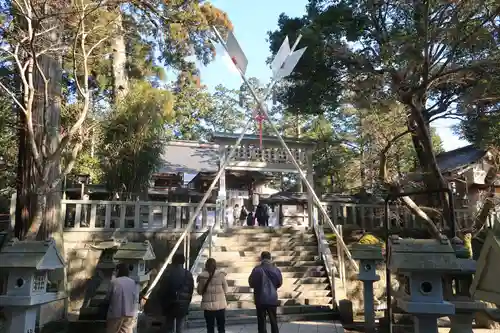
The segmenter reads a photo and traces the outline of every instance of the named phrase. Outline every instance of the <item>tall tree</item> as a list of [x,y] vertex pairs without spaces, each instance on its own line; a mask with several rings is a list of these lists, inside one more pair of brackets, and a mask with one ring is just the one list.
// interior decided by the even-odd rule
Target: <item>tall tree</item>
[[212,101],[211,112],[203,119],[205,130],[208,132],[217,132],[234,133],[243,128],[245,121],[249,116],[239,105],[239,91],[235,89],[230,89],[218,84],[215,88],[215,92],[211,96]]
[[[49,8],[40,2],[8,3],[8,17],[1,29],[3,46],[0,50],[0,60],[13,65],[14,78],[10,85],[0,81],[0,87],[4,96],[8,96],[20,115],[23,141],[22,148],[28,158],[23,161],[23,167],[29,176],[23,179],[25,193],[20,193],[29,204],[23,208],[30,211],[28,223],[15,224],[17,237],[38,237],[57,236],[58,245],[61,245],[59,215],[55,207],[61,181],[71,170],[86,134],[83,127],[89,111],[90,103],[90,76],[89,59],[95,56],[98,48],[109,36],[99,36],[103,27],[94,25],[103,10],[100,3],[88,3],[81,0],[70,4],[55,4]],[[75,86],[72,104],[77,109],[75,120],[61,131],[59,123],[61,100],[61,85],[62,81],[61,54],[70,65],[64,77]],[[60,160],[66,160],[65,164],[60,169]]]
[[[479,99],[498,98],[492,87],[497,86],[499,68],[498,29],[499,3],[490,1],[433,2],[429,1],[420,1],[409,4],[404,1],[343,0],[334,2],[319,0],[310,0],[306,17],[295,19],[282,15],[278,22],[280,29],[270,34],[271,50],[276,53],[285,34],[295,36],[301,31],[304,35],[302,43],[309,46],[308,53],[291,77],[281,97],[284,102],[308,101],[307,108],[301,104],[301,108],[321,111],[331,106],[348,90],[368,97],[369,101],[394,99],[404,106],[408,121],[407,130],[411,135],[419,165],[425,175],[426,186],[431,189],[448,187],[436,163],[429,123],[438,118],[460,116]],[[445,211],[449,211],[449,203],[443,195],[439,202]],[[416,208],[409,198],[403,198],[410,207]],[[434,235],[438,233],[427,216]],[[399,187],[390,183],[391,190],[398,191]],[[404,136],[403,132],[394,136],[399,138]],[[390,140],[389,147],[397,140]],[[422,211],[414,210],[423,217]]]
[[131,85],[129,94],[122,99],[117,105],[117,110],[110,113],[104,123],[103,130],[103,148],[101,152],[104,165],[104,179],[110,190],[120,192],[124,189],[130,194],[142,194],[148,188],[152,173],[157,170],[161,163],[161,157],[166,139],[164,128],[167,121],[172,118],[172,106],[174,102],[172,94],[168,91],[158,89],[145,82],[138,82]]
[[209,63],[215,54],[215,50],[210,41],[214,37],[210,27],[214,26],[224,33],[233,28],[227,14],[205,1],[194,1],[174,0],[166,3],[139,1],[119,2],[114,6],[110,6],[106,18],[109,27],[113,32],[113,37],[109,42],[107,47],[112,56],[106,59],[99,59],[101,66],[109,68],[107,79],[100,81],[104,84],[102,88],[107,90],[115,102],[128,93],[129,79],[160,79],[164,77],[163,67],[184,71],[190,69],[193,63],[185,59],[192,55],[205,64]]

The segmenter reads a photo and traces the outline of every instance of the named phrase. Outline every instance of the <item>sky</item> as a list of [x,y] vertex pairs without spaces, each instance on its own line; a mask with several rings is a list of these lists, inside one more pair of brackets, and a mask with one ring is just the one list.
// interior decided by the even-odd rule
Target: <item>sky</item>
[[[270,82],[271,70],[265,62],[270,55],[269,44],[267,40],[267,31],[277,30],[277,22],[279,15],[283,12],[292,17],[305,15],[306,0],[256,0],[246,1],[224,0],[211,0],[213,4],[227,13],[234,26],[234,33],[249,62],[246,73],[248,77],[255,77],[265,84]],[[199,63],[201,71],[201,81],[212,91],[219,83],[231,89],[236,89],[240,87],[242,79],[233,67],[229,58],[222,50],[218,50],[218,55],[215,61],[205,67]],[[433,125],[442,139],[445,151],[449,151],[469,144],[453,133],[452,126],[457,123],[449,120],[437,120]]]

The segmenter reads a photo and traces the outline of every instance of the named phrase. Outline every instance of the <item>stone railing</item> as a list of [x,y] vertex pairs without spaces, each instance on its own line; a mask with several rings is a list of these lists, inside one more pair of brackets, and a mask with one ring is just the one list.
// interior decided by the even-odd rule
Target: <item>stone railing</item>
[[[344,227],[361,228],[367,230],[382,228],[384,224],[384,205],[344,203],[324,203],[325,207],[334,225],[343,225]],[[422,221],[409,211],[407,207],[401,206],[390,206],[390,221],[392,225],[397,224],[400,228],[415,229],[426,228]],[[455,218],[459,225],[464,227],[470,225],[476,214],[471,209],[455,209]],[[495,222],[500,224],[500,211],[492,213],[487,221],[488,226],[493,226]],[[323,217],[319,216],[321,221]]]
[[[186,203],[147,201],[113,201],[79,200],[63,200],[61,209],[65,230],[83,229],[82,231],[93,229],[156,230],[181,230],[185,228],[197,205],[196,203]],[[384,223],[384,205],[344,203],[323,203],[334,225],[341,225],[348,228],[361,228],[367,230],[382,228]],[[396,224],[401,228],[416,229],[425,228],[421,221],[409,212],[408,208],[401,206],[390,206],[390,220],[392,225]],[[195,230],[205,230],[207,226],[214,224],[216,220],[216,204],[205,204],[195,224]],[[474,213],[468,209],[455,209],[457,223],[462,226],[468,226],[474,217]],[[500,212],[495,212],[489,217],[488,225],[493,226],[495,222],[500,223]],[[324,220],[319,213],[319,221]]]
[[[246,146],[241,146],[236,149],[234,157],[232,160],[237,162],[241,161],[254,162],[264,162],[276,164],[286,164],[291,162],[286,152],[283,148],[273,148],[271,147],[260,149],[260,147]],[[300,163],[304,165],[306,164],[306,154],[305,149],[294,148],[290,148],[290,149],[296,160]],[[229,151],[231,147],[227,147],[226,150]]]
[[[197,205],[196,203],[155,202],[151,201],[105,201],[83,200],[62,200],[61,212],[63,217],[65,230],[73,230],[80,229],[81,231],[96,230],[116,229],[136,231],[143,230],[181,230],[185,228]],[[216,220],[216,204],[205,204],[195,223],[194,230],[204,230],[210,225],[214,224]]]

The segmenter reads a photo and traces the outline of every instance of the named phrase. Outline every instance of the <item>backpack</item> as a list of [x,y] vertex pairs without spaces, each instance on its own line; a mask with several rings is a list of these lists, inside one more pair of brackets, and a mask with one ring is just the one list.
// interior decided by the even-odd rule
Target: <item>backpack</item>
[[260,303],[266,305],[273,305],[277,302],[278,296],[277,289],[273,283],[266,270],[262,268],[261,267],[262,273],[262,277],[261,284],[262,282],[260,293]]

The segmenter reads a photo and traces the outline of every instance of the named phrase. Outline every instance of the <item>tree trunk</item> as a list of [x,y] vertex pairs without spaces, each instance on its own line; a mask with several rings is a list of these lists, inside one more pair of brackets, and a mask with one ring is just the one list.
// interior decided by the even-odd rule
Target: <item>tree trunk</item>
[[[442,175],[435,156],[432,145],[432,140],[428,122],[424,119],[425,109],[424,105],[411,106],[411,117],[413,128],[412,138],[417,155],[419,165],[424,173],[424,182],[428,190],[434,190],[447,189],[449,185]],[[437,197],[442,208],[443,220],[449,228],[451,228],[450,213],[450,198],[443,192],[435,196],[431,195],[430,197]]]
[[19,115],[18,142],[18,163],[17,167],[16,196],[15,226],[14,227],[14,236],[19,239],[23,240],[30,223],[31,200],[30,195],[31,181],[30,160],[32,157],[27,139],[26,118],[24,114],[21,110],[17,110]]
[[114,24],[115,36],[112,41],[113,54],[112,58],[113,76],[113,93],[114,103],[116,103],[128,93],[128,81],[126,69],[127,56],[126,55],[126,48],[123,25],[123,17],[119,7],[116,10],[116,17]]
[[[60,84],[62,80],[61,59],[55,60],[46,54],[38,57],[39,68],[49,81],[45,82],[41,74],[36,69],[34,76],[35,88],[38,92],[34,104],[32,117],[35,123],[40,125],[35,127],[35,139],[38,147],[46,147],[47,151],[45,155],[49,156],[57,149],[60,129],[60,103],[61,89]],[[44,158],[42,170],[37,170],[34,175],[31,192],[36,198],[36,206],[32,208],[28,237],[42,240],[53,237],[56,241],[58,249],[63,253],[62,230],[60,215],[61,194],[60,185],[52,189],[52,185],[60,176],[60,161],[56,156],[54,161]],[[43,202],[43,207],[38,206]],[[33,167],[29,169],[35,171]]]
[[365,159],[365,149],[364,144],[361,144],[360,151],[360,178],[361,186],[362,188],[366,188],[366,178]]
[[[62,92],[60,84],[62,80],[62,59],[53,59],[48,56],[41,56],[39,61],[43,71],[51,78],[49,84],[48,90],[49,98],[48,97],[49,104],[45,107],[44,122],[47,126],[44,130],[44,144],[48,146],[51,154],[57,149],[60,132],[60,120],[61,96]],[[43,212],[44,227],[40,230],[41,232],[40,239],[54,238],[58,248],[63,254],[63,227],[61,221],[61,201],[62,197],[61,182],[54,188],[50,187],[45,199],[46,208]],[[52,184],[61,177],[60,160],[54,160],[47,163],[46,167],[50,169],[46,181],[47,184]]]

